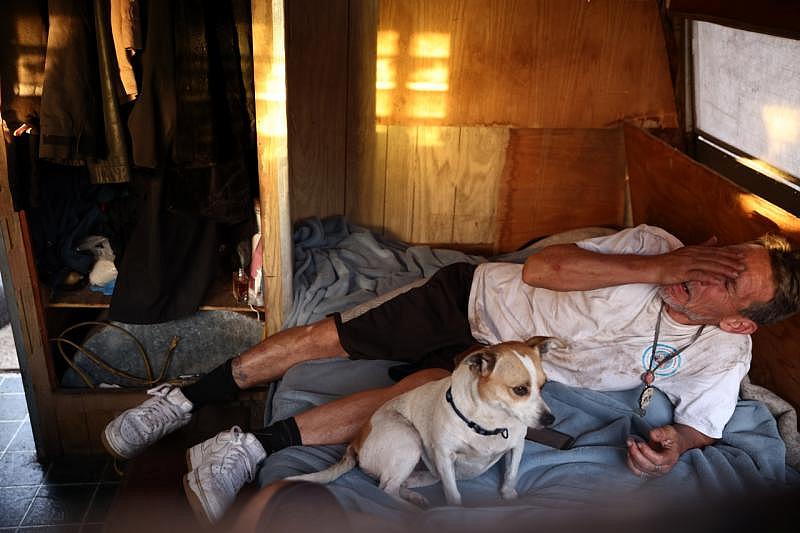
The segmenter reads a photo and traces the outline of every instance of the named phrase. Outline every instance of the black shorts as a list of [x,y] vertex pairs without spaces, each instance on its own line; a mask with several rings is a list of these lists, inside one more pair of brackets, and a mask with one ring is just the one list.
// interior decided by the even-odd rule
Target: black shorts
[[423,286],[412,289],[349,321],[343,323],[338,313],[334,315],[341,345],[352,359],[384,359],[413,364],[415,368],[444,368],[452,371],[454,357],[478,342],[472,337],[468,317],[469,294],[476,265],[465,263],[457,263],[439,269]]

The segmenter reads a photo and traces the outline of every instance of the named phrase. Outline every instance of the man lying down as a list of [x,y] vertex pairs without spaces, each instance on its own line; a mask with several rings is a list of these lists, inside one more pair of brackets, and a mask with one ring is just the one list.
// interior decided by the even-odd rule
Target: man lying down
[[440,269],[429,281],[345,323],[339,315],[277,333],[183,389],[164,385],[151,391],[153,398],[111,420],[101,437],[110,453],[127,460],[166,434],[187,424],[195,410],[207,404],[232,400],[240,390],[280,378],[292,365],[319,358],[384,359],[413,364],[418,370],[389,388],[367,391],[346,397],[247,434],[235,427],[189,450],[189,470],[184,483],[190,503],[211,521],[219,520],[265,456],[287,446],[349,443],[376,408],[388,400],[421,384],[444,377],[453,369],[453,357],[476,343],[491,344],[541,335],[563,339],[567,345],[549,350],[541,361],[548,379],[569,385],[603,391],[626,390],[645,385],[635,409],[645,412],[654,386],[663,391],[675,406],[673,423],[651,430],[648,442],[627,440],[627,465],[636,476],[663,476],[669,473],[683,452],[715,443],[734,410],[741,379],[748,371],[751,358],[751,334],[761,325],[776,322],[798,311],[800,303],[800,257],[784,238],[773,236],[734,246],[716,246],[714,239],[698,246],[685,246],[661,228],[642,225],[608,236],[548,247],[529,257],[523,265],[502,263],[456,264]]

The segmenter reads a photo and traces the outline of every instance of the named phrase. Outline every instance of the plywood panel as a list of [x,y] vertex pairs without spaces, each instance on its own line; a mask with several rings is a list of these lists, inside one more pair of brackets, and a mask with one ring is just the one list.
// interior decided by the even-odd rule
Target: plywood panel
[[419,173],[419,165],[416,152],[417,142],[417,127],[410,127],[393,126],[388,128],[387,133],[385,203],[383,227],[388,236],[409,242],[412,241],[412,233],[414,213],[414,189]]
[[505,154],[509,136],[508,128],[472,127],[463,128],[422,126],[418,127],[389,126],[387,131],[385,167],[386,187],[384,228],[387,235],[417,244],[436,244],[480,245],[480,248],[493,248],[496,233],[494,224],[499,184],[505,162]]
[[343,213],[345,201],[347,92],[348,60],[348,0],[293,0],[286,3],[286,83],[288,92],[287,109],[289,133],[290,188],[291,212],[294,220],[310,216],[325,216]]
[[[741,242],[755,238],[766,232],[782,233],[796,242],[800,242],[800,219],[750,193],[708,168],[701,165],[657,138],[636,127],[625,125],[625,137],[634,221],[663,227],[688,244],[698,243],[715,234],[722,243]],[[753,337],[754,355],[750,374],[753,381],[771,389],[788,400],[796,407],[800,407],[800,360],[796,357],[800,349],[800,317],[796,316],[780,324],[759,328]]]
[[382,232],[384,227],[386,188],[386,171],[388,127],[379,125],[372,127],[374,134],[363,142],[371,145],[360,150],[349,152],[348,159],[347,194],[346,214],[348,221],[360,225]]
[[379,20],[377,117],[384,124],[505,125],[540,128],[603,128],[625,117],[648,118],[665,127],[676,127],[676,115],[666,51],[656,1],[630,0],[495,0],[489,1],[457,0],[382,0]]
[[494,246],[496,234],[496,213],[500,180],[505,163],[510,130],[506,128],[463,127],[461,131],[459,169],[457,175],[452,237],[451,243],[482,244]]
[[609,129],[558,129],[554,130],[522,129],[511,130],[507,159],[500,188],[498,211],[498,246],[500,251],[513,250],[535,237],[586,226],[619,226],[623,225],[624,207],[625,159],[621,128]]
[[625,125],[625,139],[631,187],[634,220],[658,225],[666,228],[686,243],[700,243],[714,234],[724,243],[740,242],[754,238],[768,231],[780,232],[800,242],[800,220],[776,206],[750,193],[719,174],[700,164],[656,137],[635,126]]
[[459,150],[460,128],[448,127],[429,127],[419,126],[417,135],[416,157],[419,163],[414,190],[414,203],[411,241],[415,243],[442,243],[451,242],[453,234],[453,221],[457,176],[460,158],[468,156]]

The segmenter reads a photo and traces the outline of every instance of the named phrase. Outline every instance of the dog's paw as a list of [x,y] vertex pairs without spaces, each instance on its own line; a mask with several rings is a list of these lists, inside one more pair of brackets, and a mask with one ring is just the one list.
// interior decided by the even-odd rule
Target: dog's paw
[[426,497],[416,492],[406,488],[400,488],[400,494],[401,498],[419,507],[423,508],[427,508],[431,505]]
[[516,499],[518,496],[518,492],[513,488],[501,488],[501,494],[502,498],[507,500]]

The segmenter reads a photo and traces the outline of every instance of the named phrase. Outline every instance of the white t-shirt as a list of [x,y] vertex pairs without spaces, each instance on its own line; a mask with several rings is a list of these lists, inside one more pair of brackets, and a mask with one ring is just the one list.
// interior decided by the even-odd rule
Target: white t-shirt
[[[479,341],[489,343],[527,339],[536,335],[558,337],[566,343],[565,348],[553,347],[543,358],[543,367],[549,379],[569,385],[604,391],[632,389],[642,384],[641,377],[649,365],[655,327],[661,303],[657,285],[630,284],[587,291],[562,292],[528,286],[522,279],[522,264],[486,263],[477,267],[470,290],[469,317],[472,334]],[[691,427],[712,438],[719,438],[735,407],[741,380],[748,371],[751,358],[751,340],[749,335],[727,333],[715,326],[706,326],[701,336],[687,349],[657,370],[654,385],[666,394],[675,407],[674,421]],[[578,247],[600,253],[651,255],[662,254],[683,246],[678,239],[659,228],[641,225],[612,235],[578,242]],[[662,315],[656,361],[690,342],[699,327],[679,324],[665,311]]]

